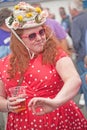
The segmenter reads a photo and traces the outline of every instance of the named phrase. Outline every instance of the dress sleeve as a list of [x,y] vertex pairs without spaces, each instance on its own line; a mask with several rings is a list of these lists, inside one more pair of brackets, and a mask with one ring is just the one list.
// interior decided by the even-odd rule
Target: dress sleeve
[[58,54],[56,56],[56,61],[64,57],[67,57],[68,55],[62,48],[58,48]]

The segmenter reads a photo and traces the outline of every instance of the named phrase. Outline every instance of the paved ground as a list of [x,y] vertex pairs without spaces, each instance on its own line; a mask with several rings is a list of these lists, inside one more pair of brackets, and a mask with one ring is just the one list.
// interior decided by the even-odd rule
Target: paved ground
[[76,103],[79,107],[86,118],[87,120],[87,111],[85,107],[86,106],[79,106],[78,102],[79,102],[80,95],[77,95],[74,99]]

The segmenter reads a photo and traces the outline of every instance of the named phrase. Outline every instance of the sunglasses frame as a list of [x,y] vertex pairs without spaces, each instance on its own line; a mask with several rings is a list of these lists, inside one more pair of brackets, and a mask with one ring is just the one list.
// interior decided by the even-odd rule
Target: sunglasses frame
[[41,37],[45,35],[45,29],[40,29],[38,32],[34,32],[28,35],[26,34],[27,35],[22,35],[21,38],[29,38],[30,41],[32,41],[36,39],[37,35],[40,35]]

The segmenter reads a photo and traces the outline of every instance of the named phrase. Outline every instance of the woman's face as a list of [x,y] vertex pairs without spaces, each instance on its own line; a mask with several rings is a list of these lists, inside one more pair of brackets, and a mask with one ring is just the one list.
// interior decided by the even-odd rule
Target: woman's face
[[29,48],[31,52],[38,53],[42,51],[43,51],[43,47],[46,42],[46,38],[45,31],[42,26],[34,28],[24,30],[22,36],[21,37],[27,48],[28,47]]

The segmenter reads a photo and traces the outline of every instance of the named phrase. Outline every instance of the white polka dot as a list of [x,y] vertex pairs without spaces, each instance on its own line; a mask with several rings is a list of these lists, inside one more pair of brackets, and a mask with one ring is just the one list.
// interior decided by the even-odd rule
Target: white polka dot
[[43,82],[42,78],[40,81],[41,82]]
[[39,122],[42,122],[42,120],[39,120]]
[[32,65],[32,68],[34,68],[34,65]]
[[40,126],[39,124],[39,128],[42,128],[41,124]]
[[35,97],[38,95],[34,94],[34,98]]
[[46,77],[45,75],[45,79],[48,79],[47,75]]
[[37,127],[36,123],[34,126]]
[[57,84],[57,82],[54,82],[54,84]]
[[32,74],[30,74],[30,77],[32,77]]
[[25,119],[25,123],[26,122],[29,120]]
[[4,65],[7,67],[8,67],[8,65]]
[[25,83],[25,80],[23,80],[23,83]]
[[31,84],[31,81],[27,82],[30,84]]
[[53,71],[50,71],[50,75],[52,72]]
[[35,123],[31,122],[31,126],[32,125]]
[[35,81],[37,81],[37,78],[35,78]]
[[45,89],[47,86],[48,85],[44,85]]
[[38,73],[40,73],[40,70],[37,70]]
[[19,82],[19,80],[16,81]]
[[36,122],[35,118],[33,121]]
[[23,127],[26,128],[26,126]]

